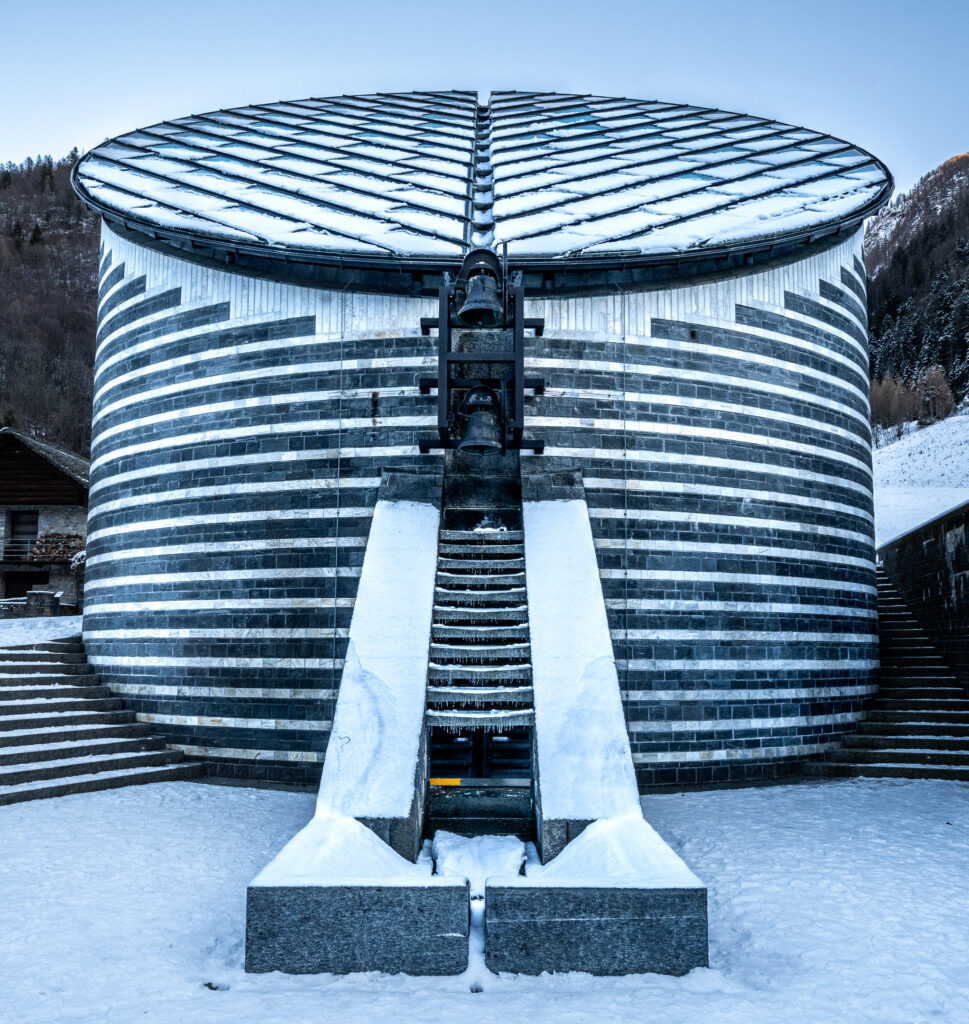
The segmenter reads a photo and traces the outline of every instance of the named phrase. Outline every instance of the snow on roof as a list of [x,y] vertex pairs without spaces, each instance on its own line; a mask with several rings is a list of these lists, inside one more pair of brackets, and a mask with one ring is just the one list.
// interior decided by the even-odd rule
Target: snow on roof
[[85,488],[89,485],[89,459],[11,427],[1,427],[0,432],[0,442],[7,437],[14,439],[40,456],[52,466]]
[[136,229],[204,238],[210,243],[256,251],[352,258],[381,265],[400,260],[454,262],[472,245],[507,245],[509,254],[527,262],[590,258],[625,261],[818,233],[861,220],[887,200],[893,183],[885,166],[863,150],[827,135],[763,118],[685,104],[551,93],[495,92],[484,107],[473,92],[416,92],[321,98],[238,107],[168,121],[109,140],[85,156],[75,170],[75,188],[90,205]]

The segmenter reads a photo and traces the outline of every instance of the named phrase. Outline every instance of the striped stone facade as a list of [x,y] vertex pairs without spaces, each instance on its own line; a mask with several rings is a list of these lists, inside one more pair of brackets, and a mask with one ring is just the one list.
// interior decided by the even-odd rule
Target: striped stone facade
[[[546,394],[530,401],[526,432],[545,440],[548,466],[582,466],[637,770],[643,784],[769,777],[837,743],[874,689],[877,652],[864,274],[860,232],[846,242],[784,266],[679,287],[531,301],[527,313],[546,317],[545,337],[528,340],[528,371],[546,378]],[[84,637],[101,677],[169,740],[228,776],[309,783],[319,776],[381,467],[418,465],[440,473],[440,455],[419,456],[415,437],[433,429],[433,403],[418,393],[417,378],[436,365],[435,339],[419,337],[418,318],[435,313],[435,300],[319,290],[217,271],[137,245],[103,229]]]

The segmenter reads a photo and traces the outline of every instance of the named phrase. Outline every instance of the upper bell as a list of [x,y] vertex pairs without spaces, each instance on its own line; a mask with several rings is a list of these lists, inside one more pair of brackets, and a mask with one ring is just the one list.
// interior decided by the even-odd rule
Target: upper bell
[[499,326],[503,322],[504,312],[497,281],[489,274],[479,273],[467,282],[466,298],[456,315],[458,321],[464,326],[474,328],[491,328]]

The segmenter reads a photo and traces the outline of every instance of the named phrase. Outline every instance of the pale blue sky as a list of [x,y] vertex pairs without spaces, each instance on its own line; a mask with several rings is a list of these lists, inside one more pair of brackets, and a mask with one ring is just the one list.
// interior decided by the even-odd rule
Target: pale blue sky
[[90,147],[106,137],[160,120],[221,107],[315,95],[417,89],[541,89],[691,102],[772,117],[843,137],[872,151],[890,166],[902,190],[949,156],[969,149],[969,0],[811,0],[668,0],[561,0],[557,2],[354,0],[166,0],[149,4],[133,0],[47,0],[33,4],[3,0],[3,92],[0,101],[0,161]]

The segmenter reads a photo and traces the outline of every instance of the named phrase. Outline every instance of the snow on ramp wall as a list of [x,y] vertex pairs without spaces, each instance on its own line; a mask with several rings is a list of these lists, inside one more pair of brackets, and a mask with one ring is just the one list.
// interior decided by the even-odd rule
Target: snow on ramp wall
[[[587,507],[583,500],[524,501],[523,514],[536,728],[536,749],[543,861],[554,855],[590,821],[640,812],[638,795]],[[570,835],[568,822],[575,823]]]

